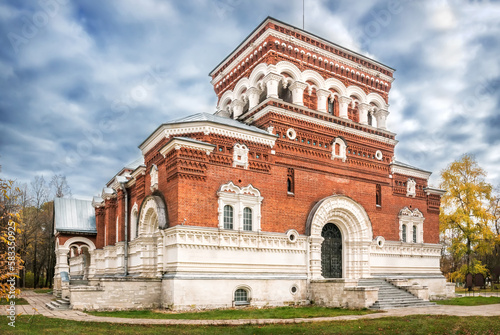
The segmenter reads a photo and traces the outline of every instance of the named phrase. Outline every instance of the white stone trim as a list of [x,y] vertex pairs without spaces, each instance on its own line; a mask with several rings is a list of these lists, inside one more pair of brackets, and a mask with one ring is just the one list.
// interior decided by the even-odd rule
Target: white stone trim
[[[417,209],[412,210],[407,207],[400,210],[398,218],[399,218],[399,238],[401,242],[406,243],[424,243],[423,236],[423,223],[425,219],[422,213]],[[417,229],[417,238],[416,242],[413,242],[413,229],[414,225]],[[403,239],[403,226],[406,226],[406,240]]]
[[[332,145],[332,155],[331,159],[333,160],[336,158],[338,158],[342,160],[342,162],[345,162],[347,158],[347,146],[344,140],[340,137],[336,137],[333,142]],[[337,156],[336,151],[336,146],[339,145],[339,153]]]
[[241,166],[245,169],[248,169],[249,164],[248,155],[249,151],[248,147],[244,144],[236,143],[233,147],[233,167]]
[[290,243],[296,243],[298,238],[299,234],[295,229],[291,229],[287,230],[286,234]]
[[392,241],[386,241],[383,247],[379,247],[375,242],[371,245],[370,252],[372,256],[402,257],[413,257],[436,258],[441,258],[442,244],[416,243],[408,243]]
[[[286,233],[277,233],[253,231],[226,230],[218,228],[176,225],[165,230],[165,246],[168,248],[197,249],[203,249],[210,250],[215,249],[228,250],[249,250],[282,253],[300,254],[305,255],[306,251],[306,247],[307,237],[303,235],[297,235],[297,243],[290,243]],[[292,264],[282,265],[291,268]],[[244,274],[252,273],[252,271],[248,271]],[[271,267],[269,271],[273,272]]]
[[224,229],[224,206],[229,205],[233,207],[233,230],[239,231],[239,230],[243,231],[243,214],[244,208],[249,207],[252,211],[252,231],[261,231],[261,204],[263,200],[258,189],[255,188],[251,185],[241,188],[230,182],[229,183],[222,185],[217,193],[218,197],[218,215],[219,229]]
[[182,148],[192,149],[195,150],[204,151],[208,155],[215,150],[215,145],[211,144],[194,143],[194,142],[179,138],[174,138],[168,143],[158,151],[163,155],[164,159],[168,153],[172,150],[179,150]]
[[407,192],[406,196],[409,197],[413,197],[413,199],[416,195],[416,181],[412,178],[408,178],[407,181]]
[[324,199],[317,204],[310,214],[308,220],[308,224],[310,221],[310,269],[311,279],[324,279],[321,274],[321,244],[324,240],[321,235],[323,227],[328,223],[332,223],[338,226],[342,234],[343,244],[343,264],[342,268],[343,274],[343,278],[355,279],[368,277],[370,273],[369,252],[369,248],[372,243],[372,229],[370,220],[364,208],[358,203],[349,197],[339,195],[335,195]]
[[[354,135],[359,136],[383,143],[391,145],[396,145],[399,141],[392,139],[388,138],[378,135],[369,133],[349,127],[326,121],[325,121],[308,116],[289,111],[273,106],[267,106],[252,116],[252,123],[264,116],[268,113],[272,112],[286,117],[290,117],[309,122],[333,129],[339,131],[350,133]],[[313,112],[318,113],[317,111],[312,110],[305,108],[305,109]],[[394,135],[393,133],[387,132],[392,135]],[[368,128],[371,126],[363,126]],[[378,128],[371,127],[371,128],[376,129]]]
[[171,124],[163,125],[148,138],[140,148],[143,154],[143,155],[150,151],[155,145],[163,139],[178,135],[189,133],[203,133],[206,135],[213,133],[238,139],[266,145],[267,146],[274,147],[276,136],[269,134],[260,133],[248,130],[225,125],[220,125],[207,121],[202,121],[198,122],[189,122],[177,124]]
[[150,187],[151,191],[157,190],[158,188],[158,167],[154,164],[153,163],[150,169]]
[[391,166],[391,174],[395,174],[395,173],[407,176],[409,176],[423,179],[428,180],[430,176],[433,173],[429,172],[411,168],[409,167],[398,165],[396,163],[392,163]]
[[[272,29],[268,29],[259,37],[253,43],[256,47],[261,45],[269,36],[272,36],[280,39],[283,41],[289,41],[304,49],[313,51],[320,56],[325,57],[341,65],[345,65],[349,67],[364,71],[372,77],[378,77],[390,83],[392,83],[395,79],[378,71],[370,69],[360,64],[319,48],[313,45]],[[385,69],[390,72],[394,72],[394,70],[362,55],[356,54],[349,50],[333,44],[329,43],[325,39],[312,35],[302,30],[300,33],[316,40],[321,40],[326,44],[330,44],[333,48],[337,49]],[[225,68],[232,69],[247,59],[249,55],[255,51],[255,48],[247,48],[234,60]],[[232,55],[238,52],[244,48],[246,44],[245,42],[252,39],[255,34],[262,30],[262,29],[268,22],[274,20],[266,20],[263,24],[256,29],[254,34],[245,39],[239,48],[233,51],[226,59],[230,59]],[[227,73],[221,72],[210,82],[215,85],[226,77]],[[223,62],[212,71],[211,71],[210,75],[219,71],[219,69],[227,62]],[[286,24],[275,22],[277,25],[291,27]]]
[[141,210],[141,215],[139,221],[139,232],[138,237],[147,237],[152,235],[159,230],[158,223],[158,219],[157,206],[156,202],[153,197],[150,197],[142,207]]
[[289,128],[286,133],[287,137],[291,140],[295,140],[296,136],[297,136],[296,132],[293,128]]
[[[88,245],[90,249],[89,251],[95,250],[96,248],[95,244],[89,239],[84,237],[72,237],[66,241],[62,247],[62,248],[67,249],[69,250],[70,246],[75,243],[83,243]],[[79,249],[80,251],[80,247],[76,247]],[[58,246],[59,245],[56,245],[56,249]],[[58,247],[61,248],[61,246]]]

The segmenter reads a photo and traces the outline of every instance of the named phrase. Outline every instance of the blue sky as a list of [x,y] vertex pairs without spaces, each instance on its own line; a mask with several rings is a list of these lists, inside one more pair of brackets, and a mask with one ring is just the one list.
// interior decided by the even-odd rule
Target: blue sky
[[[0,163],[0,177],[28,183],[37,174],[49,179],[55,172],[66,175],[74,197],[86,197],[97,194],[108,180],[125,165],[140,156],[138,145],[162,122],[199,112],[214,112],[217,101],[207,74],[266,17],[271,16],[298,27],[302,27],[302,0],[218,0],[161,1],[157,0],[85,1],[54,0],[28,1],[7,0],[0,3]],[[397,70],[390,96],[388,128],[398,134],[397,159],[434,172],[431,181],[435,186],[439,183],[439,171],[465,153],[471,153],[488,173],[488,180],[495,185],[500,185],[500,2],[486,0],[412,1],[319,1],[305,0],[305,29],[326,39],[373,58]]]

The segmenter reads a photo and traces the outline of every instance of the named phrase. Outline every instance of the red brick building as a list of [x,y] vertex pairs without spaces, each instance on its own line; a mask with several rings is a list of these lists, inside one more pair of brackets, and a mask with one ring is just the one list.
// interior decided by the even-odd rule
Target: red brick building
[[[370,306],[374,292],[358,287],[361,278],[397,278],[400,283],[417,284],[430,296],[447,295],[447,288],[439,267],[440,254],[438,217],[442,191],[428,187],[430,173],[395,160],[396,135],[387,129],[388,101],[394,69],[307,32],[268,17],[230,54],[210,74],[218,102],[216,114],[201,113],[162,124],[140,146],[143,159],[121,170],[103,189],[102,197],[93,199],[97,235],[79,239],[78,244],[89,242],[90,265],[86,273],[75,255],[72,259],[77,277],[84,272],[88,287],[67,287],[74,308],[130,308],[159,306],[175,308],[228,306],[247,303],[254,305],[302,303],[318,299],[319,294],[344,295],[343,299],[325,298],[325,304],[346,306],[348,300],[359,301],[350,305]],[[71,245],[65,243],[71,236],[62,231],[58,233],[59,272],[69,270],[64,261]],[[145,289],[137,293],[137,284]]]

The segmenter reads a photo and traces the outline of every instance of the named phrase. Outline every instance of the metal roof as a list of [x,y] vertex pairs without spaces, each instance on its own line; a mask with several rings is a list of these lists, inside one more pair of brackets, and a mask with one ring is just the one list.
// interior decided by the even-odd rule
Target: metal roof
[[229,118],[219,116],[214,114],[206,113],[198,113],[186,117],[170,121],[165,123],[164,125],[184,123],[199,122],[211,122],[215,123],[234,127],[247,130],[264,134],[269,135],[273,135],[268,132],[262,129],[242,123],[242,122]]
[[96,234],[97,232],[96,228],[95,211],[91,201],[65,198],[55,198],[54,203],[54,209],[55,231],[58,232],[79,232]]
[[216,145],[209,143],[197,140],[187,137],[173,137],[173,139],[177,139],[186,141],[198,144],[209,145],[209,146],[213,146],[215,147]]
[[429,173],[433,173],[432,172],[410,165],[406,163],[404,163],[400,161],[394,160],[391,164],[400,166],[416,170]]
[[144,165],[144,158],[141,154],[141,156],[126,165],[125,168],[130,168],[128,169],[134,170],[138,168],[139,166]]

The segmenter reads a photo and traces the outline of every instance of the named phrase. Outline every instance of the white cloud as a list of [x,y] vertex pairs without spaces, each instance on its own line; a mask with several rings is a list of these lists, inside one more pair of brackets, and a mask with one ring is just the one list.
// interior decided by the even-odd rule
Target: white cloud
[[[60,164],[76,195],[93,194],[126,163],[136,158],[138,145],[163,121],[192,113],[214,111],[216,99],[207,74],[269,14],[300,28],[302,24],[302,1],[251,2],[235,0],[141,1],[128,0],[97,3],[90,2],[74,3],[58,8],[57,12],[16,55],[11,47],[0,50],[0,115],[3,127],[9,127],[9,134],[22,133],[17,137],[0,134],[3,175],[30,179],[37,173],[50,173],[52,163]],[[500,182],[500,157],[491,154],[488,135],[495,126],[486,121],[497,113],[495,97],[498,92],[479,89],[500,77],[500,65],[498,61],[500,4],[494,2],[456,0],[431,2],[402,1],[399,10],[387,16],[388,2],[364,1],[353,3],[349,1],[306,1],[306,30],[343,46],[373,57],[398,70],[390,97],[389,129],[396,132],[403,141],[398,145],[397,156],[425,169],[434,169],[435,175],[451,161],[465,152],[477,153],[480,164],[484,164],[496,182]],[[7,32],[22,33],[23,17],[31,18],[42,8],[37,4],[0,4],[0,28],[7,46]],[[145,91],[147,95],[139,96],[141,86],[154,69],[161,69],[161,78]],[[30,149],[21,154],[12,149],[30,143]],[[108,121],[113,127],[102,127],[103,121]]]

